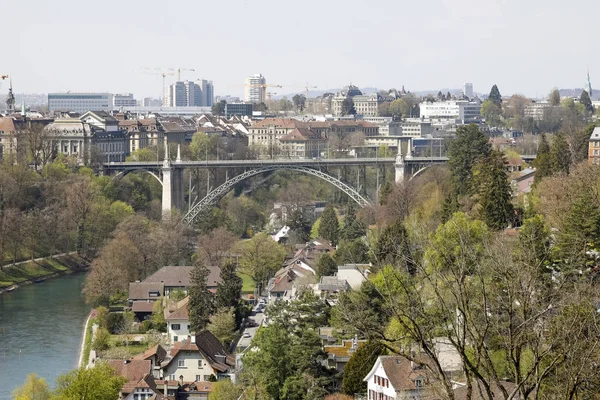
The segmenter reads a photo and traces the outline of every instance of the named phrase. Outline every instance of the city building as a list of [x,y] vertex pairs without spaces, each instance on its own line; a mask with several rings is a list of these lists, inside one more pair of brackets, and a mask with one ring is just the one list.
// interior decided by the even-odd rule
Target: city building
[[113,102],[113,109],[116,110],[120,109],[122,107],[133,107],[137,106],[137,102],[134,98],[133,94],[129,93],[127,94],[118,94],[114,95]]
[[179,81],[172,84],[167,87],[163,103],[163,107],[211,107],[214,102],[214,90],[212,81],[202,80],[196,81]]
[[551,109],[553,107],[550,103],[546,102],[538,102],[536,103],[532,103],[524,105],[524,116],[527,118],[532,118],[535,120],[542,120],[547,110]]
[[600,128],[596,127],[592,133],[589,140],[588,163],[595,165],[600,165]]
[[251,117],[252,115],[253,107],[252,103],[239,102],[235,103],[227,103],[225,107],[225,114],[226,118],[230,118],[233,116],[246,116]]
[[419,119],[408,119],[402,122],[402,130],[401,134],[404,136],[422,137],[433,133],[435,129],[433,128],[432,123],[427,121],[423,121]]
[[476,101],[451,100],[449,101],[426,102],[420,103],[420,116],[422,119],[437,120],[453,120],[463,124],[466,124],[479,121],[481,117],[481,104]]
[[474,97],[473,86],[473,84],[471,83],[465,83],[463,87],[463,94],[466,98],[470,99]]
[[238,97],[236,96],[227,95],[223,96],[216,96],[215,100],[213,101],[217,103],[221,101],[225,101],[228,103],[237,103],[241,101],[242,100]]
[[148,97],[147,97],[143,99],[142,104],[143,107],[161,107],[163,103],[161,99],[156,99]]
[[127,132],[129,136],[129,152],[132,153],[139,149],[145,148],[149,146],[157,147],[159,143],[163,143],[164,134],[162,128],[156,118],[141,118],[139,119],[133,118],[127,119],[120,119],[118,123],[120,129]]
[[111,111],[113,107],[113,95],[109,93],[48,93],[48,108],[49,112],[73,112],[84,113],[88,111]]
[[370,116],[377,116],[378,110],[378,105],[384,100],[379,94],[375,93],[371,95],[363,95],[359,88],[353,85],[350,85],[345,87],[332,98],[331,105],[334,116],[342,116],[349,110],[344,110],[344,103],[351,100],[354,106],[354,109],[357,115]]
[[244,96],[245,102],[256,103],[266,102],[266,81],[265,77],[261,74],[256,74],[246,78],[245,81]]
[[279,139],[280,149],[281,154],[288,158],[299,158],[297,159],[319,157],[321,151],[323,151],[326,147],[326,138],[320,134],[308,128],[295,128],[289,133]]

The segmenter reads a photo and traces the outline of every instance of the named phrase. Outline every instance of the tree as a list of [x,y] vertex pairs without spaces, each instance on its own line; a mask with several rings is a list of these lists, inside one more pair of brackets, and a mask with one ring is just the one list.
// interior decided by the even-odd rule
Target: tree
[[398,99],[391,102],[389,108],[389,112],[393,117],[398,118],[405,117],[405,118],[409,116],[409,105],[402,99]]
[[370,341],[362,345],[359,345],[357,350],[351,357],[344,369],[344,373],[342,383],[342,392],[348,395],[353,395],[359,393],[366,393],[367,387],[367,383],[363,381],[364,377],[368,374],[378,357],[383,354],[384,350],[383,346],[379,343]]
[[297,234],[297,241],[304,243],[309,239],[309,235],[311,227],[310,223],[306,218],[304,211],[301,207],[296,207],[291,213],[287,222],[287,224],[293,233]]
[[571,153],[568,144],[563,133],[556,133],[553,137],[550,154],[551,159],[552,163],[552,170],[556,173],[561,173],[568,174],[570,170],[571,158]]
[[390,102],[383,102],[378,105],[378,116],[384,117],[388,117],[393,115],[390,112]]
[[210,317],[210,322],[206,328],[225,346],[228,347],[232,341],[236,336],[235,332],[236,326],[235,310],[232,306],[228,308],[220,308],[215,314]]
[[393,191],[392,186],[392,184],[388,181],[381,187],[379,195],[379,204],[381,205],[385,205],[387,201],[388,197],[392,192]]
[[355,210],[353,203],[350,203],[347,209],[343,227],[341,231],[341,238],[347,240],[352,240],[360,238],[366,234],[366,229],[363,223],[356,218]]
[[268,235],[264,233],[260,233],[249,240],[245,241],[239,243],[238,248],[240,255],[239,261],[241,270],[252,277],[258,286],[259,292],[261,292],[267,282],[281,266],[286,253],[283,247],[277,243]]
[[197,256],[205,265],[214,266],[220,266],[225,258],[230,254],[231,249],[235,244],[238,237],[223,227],[218,227],[205,234],[199,236],[197,248]]
[[486,99],[488,100],[484,101],[481,107],[481,114],[485,120],[486,124],[490,126],[496,126],[500,125],[502,112],[501,107],[496,104],[495,102],[490,99]]
[[536,172],[534,180],[536,184],[544,177],[552,175],[553,171],[553,166],[552,157],[550,151],[550,146],[548,142],[547,138],[545,134],[541,134],[540,136],[537,154],[534,164],[536,168]]
[[561,99],[559,90],[556,88],[554,88],[550,94],[548,100],[551,106],[555,107],[556,106],[560,106]]
[[341,115],[354,115],[357,113],[356,112],[352,98],[347,98],[343,100],[342,104]]
[[594,107],[591,100],[589,93],[585,90],[583,90],[580,96],[580,103],[584,105],[585,106],[585,110],[590,114],[594,113]]
[[24,131],[27,145],[28,154],[34,166],[34,170],[38,170],[38,166],[44,166],[55,157],[55,147],[50,133],[45,128],[44,124],[37,124],[30,121],[28,129]]
[[83,367],[60,376],[57,381],[56,397],[62,400],[79,400],[83,399],[90,400],[112,400],[118,398],[120,390],[127,380],[123,377],[119,376],[107,363],[100,362],[93,368],[87,369]]
[[221,266],[220,277],[220,281],[217,285],[216,294],[216,307],[219,309],[231,307],[236,308],[238,305],[241,298],[241,294],[243,283],[241,278],[237,274],[237,268],[234,262],[228,261]]
[[502,97],[496,84],[494,84],[492,88],[488,97],[488,99],[492,101],[498,108],[501,108],[502,102]]
[[220,102],[214,103],[211,109],[212,114],[217,116],[221,116],[225,114],[226,103],[227,104],[226,100],[221,100]]
[[361,264],[369,262],[369,248],[365,242],[361,238],[353,240],[345,240],[341,241],[334,255],[334,260],[338,265],[349,264]]
[[51,393],[47,383],[43,378],[38,377],[35,373],[32,373],[27,376],[25,383],[21,386],[15,389],[12,393],[12,400],[49,400],[51,396]]
[[292,97],[292,100],[296,108],[299,112],[303,112],[304,109],[306,104],[306,96],[302,94],[297,94]]
[[449,157],[448,163],[450,167],[455,192],[459,195],[466,195],[473,192],[472,177],[472,168],[479,160],[486,157],[490,154],[491,148],[488,140],[476,125],[471,124],[467,126],[460,126],[457,130],[456,138],[450,144],[448,153]]
[[209,275],[209,271],[202,263],[198,262],[191,271],[190,276],[190,287],[188,293],[189,297],[188,310],[190,325],[190,331],[198,333],[204,330],[207,326],[210,320],[210,316],[214,311],[214,295],[208,290],[207,281]]
[[373,250],[373,256],[376,264],[381,266],[388,264],[397,265],[407,271],[412,269],[413,260],[411,255],[410,246],[408,238],[408,234],[401,218],[398,218],[391,224],[385,227],[375,243]]
[[237,400],[241,397],[242,391],[242,387],[239,386],[232,383],[231,380],[224,379],[213,383],[211,390],[208,397],[208,400]]
[[261,103],[254,103],[253,106],[253,111],[260,112],[265,112],[268,110],[268,106],[263,102],[259,102]]
[[480,218],[490,227],[497,230],[505,228],[509,223],[512,217],[513,209],[511,201],[512,197],[512,191],[505,168],[506,163],[503,153],[496,151],[492,151],[489,156],[481,160],[475,167],[475,179],[479,200],[479,210]]
[[317,265],[317,277],[328,276],[334,276],[337,271],[337,264],[334,260],[329,253],[323,253],[319,258]]
[[191,154],[194,160],[203,160],[212,159],[216,155],[217,141],[218,139],[209,136],[203,132],[198,132],[193,135],[192,140],[189,147]]
[[160,332],[167,332],[167,326],[165,317],[164,312],[163,300],[161,297],[159,300],[155,301],[150,319],[153,329],[154,329]]
[[320,237],[330,241],[333,245],[337,244],[339,236],[339,224],[337,216],[335,209],[331,205],[327,205],[320,218],[321,219],[318,232]]

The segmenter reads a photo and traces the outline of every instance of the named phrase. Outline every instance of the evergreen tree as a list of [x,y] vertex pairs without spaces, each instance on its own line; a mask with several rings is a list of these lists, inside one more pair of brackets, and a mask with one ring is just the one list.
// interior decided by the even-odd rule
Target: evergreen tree
[[311,227],[309,221],[307,220],[304,212],[301,208],[297,207],[291,214],[287,222],[287,224],[292,231],[296,234],[299,241],[304,242],[308,241]]
[[346,214],[344,221],[344,225],[341,234],[341,238],[347,240],[353,240],[361,237],[366,234],[366,229],[363,223],[356,218],[355,210],[353,203],[350,203],[347,209]]
[[388,197],[391,193],[392,191],[392,187],[391,183],[388,181],[381,187],[379,195],[379,201],[380,205],[385,205],[387,201]]
[[580,103],[584,105],[587,112],[591,114],[592,112],[593,114],[594,108],[591,99],[588,92],[585,89],[581,94],[580,99]]
[[502,97],[497,86],[497,85],[494,84],[492,88],[488,97],[488,99],[492,101],[496,106],[501,107],[502,103]]
[[334,209],[331,205],[327,205],[325,209],[320,218],[321,219],[318,232],[319,236],[330,241],[332,245],[336,245],[338,241],[339,237],[339,224],[338,220],[337,215]]
[[453,214],[458,211],[459,211],[460,207],[456,194],[451,192],[445,197],[442,209],[441,218],[442,223],[444,223],[451,219]]
[[369,262],[369,248],[361,238],[350,241],[342,241],[335,252],[334,259],[338,265],[349,264],[361,264]]
[[317,265],[317,277],[326,276],[333,276],[337,271],[337,264],[334,260],[328,253],[324,253],[319,259]]
[[190,277],[190,281],[191,285],[188,293],[189,297],[188,310],[190,325],[190,331],[198,333],[204,330],[210,321],[210,317],[215,310],[215,306],[214,295],[208,290],[207,281],[209,274],[209,270],[201,263],[197,263],[192,270]]
[[536,168],[534,181],[536,184],[544,177],[552,175],[553,171],[552,170],[553,167],[549,144],[547,138],[545,134],[541,134],[539,141],[538,149],[536,159],[534,160],[534,164]]
[[408,234],[401,218],[399,218],[392,224],[387,226],[380,235],[374,247],[373,253],[375,260],[375,264],[380,265],[391,264],[410,272],[414,272],[414,263],[412,259],[408,237]]
[[560,106],[560,101],[561,101],[559,89],[554,89],[550,94],[548,100],[551,106]]
[[342,392],[351,396],[358,393],[365,393],[367,389],[367,382],[362,381],[368,373],[379,356],[383,354],[384,350],[383,346],[378,343],[370,341],[360,346],[359,346],[346,365],[344,371],[342,383]]
[[491,148],[487,138],[479,129],[476,125],[471,124],[467,126],[460,126],[457,130],[456,138],[450,143],[449,152],[449,164],[452,175],[455,192],[458,195],[469,195],[472,191],[472,168],[479,160],[486,157],[490,154]]
[[480,217],[489,227],[497,230],[505,228],[509,223],[512,217],[513,209],[511,201],[512,195],[512,191],[505,168],[506,162],[502,153],[494,150],[489,156],[481,160],[475,169],[477,174],[476,179],[477,191],[479,195]]
[[563,173],[568,174],[570,170],[571,158],[571,154],[569,146],[563,133],[558,133],[554,135],[550,152],[551,156],[552,170],[556,173]]
[[217,285],[216,294],[216,308],[227,308],[232,307],[237,308],[241,295],[243,283],[241,278],[237,274],[237,266],[231,261],[227,261],[221,266],[220,277],[220,281]]

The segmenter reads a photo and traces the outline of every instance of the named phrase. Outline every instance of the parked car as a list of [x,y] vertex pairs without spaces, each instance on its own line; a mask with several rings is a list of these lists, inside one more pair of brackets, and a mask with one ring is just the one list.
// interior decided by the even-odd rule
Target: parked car
[[249,338],[251,337],[250,333],[246,332],[244,332],[242,337],[245,338]]

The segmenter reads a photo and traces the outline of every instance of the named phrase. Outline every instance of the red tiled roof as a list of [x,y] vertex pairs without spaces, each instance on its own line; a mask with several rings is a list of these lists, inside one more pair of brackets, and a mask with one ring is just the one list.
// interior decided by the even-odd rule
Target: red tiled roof
[[166,351],[163,347],[158,344],[148,349],[142,353],[135,356],[133,359],[138,360],[146,360],[154,356],[156,356],[159,362],[160,362],[166,358]]
[[414,380],[417,378],[422,377],[426,378],[429,374],[428,370],[423,366],[417,363],[411,363],[411,361],[402,356],[380,356],[381,363],[387,377],[396,391],[404,391],[417,389]]
[[108,360],[108,364],[115,369],[116,373],[126,378],[129,382],[133,382],[137,383],[148,374],[151,373],[151,362],[148,360],[139,360],[134,359],[130,360]]
[[3,131],[5,134],[10,132],[14,132],[16,129],[15,127],[13,118],[9,117],[0,117],[0,131]]
[[185,297],[184,299],[177,303],[177,308],[166,317],[166,320],[187,320],[189,317],[188,311],[189,297]]

